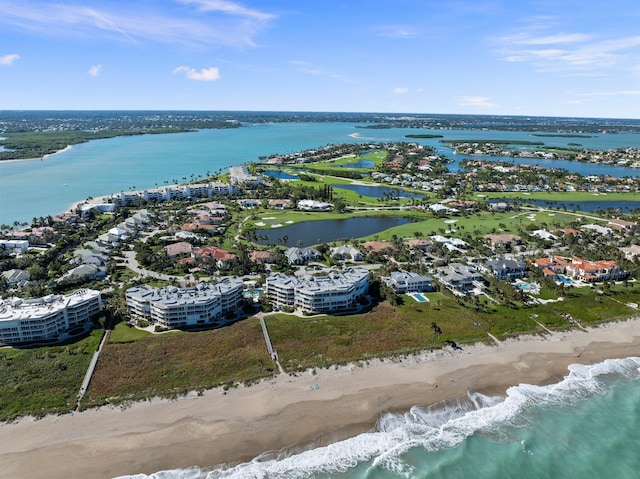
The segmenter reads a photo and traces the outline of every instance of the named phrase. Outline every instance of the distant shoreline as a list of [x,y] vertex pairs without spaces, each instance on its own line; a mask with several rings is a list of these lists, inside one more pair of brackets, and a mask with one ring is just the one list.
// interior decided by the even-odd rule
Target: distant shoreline
[[19,162],[44,160],[50,157],[58,154],[63,153],[72,149],[73,145],[68,145],[64,148],[56,151],[55,152],[46,154],[41,157],[29,158],[8,159],[4,160],[0,160],[1,163],[10,163]]

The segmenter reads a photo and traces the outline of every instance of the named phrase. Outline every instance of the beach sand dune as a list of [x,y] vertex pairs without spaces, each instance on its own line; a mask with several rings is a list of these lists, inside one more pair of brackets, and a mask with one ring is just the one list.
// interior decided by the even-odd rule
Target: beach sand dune
[[395,410],[404,411],[415,405],[427,406],[445,400],[465,396],[470,390],[490,395],[503,395],[508,387],[524,383],[541,385],[557,382],[567,375],[569,364],[592,364],[606,359],[637,356],[640,349],[640,319],[631,319],[584,331],[573,331],[508,340],[498,346],[477,344],[456,352],[448,349],[397,360],[373,361],[363,366],[354,365],[320,370],[291,376],[284,374],[252,386],[232,389],[225,394],[219,389],[208,391],[203,396],[191,395],[175,400],[152,400],[133,404],[124,409],[105,407],[65,416],[49,416],[39,420],[27,418],[0,427],[0,478],[109,477],[193,466],[210,467],[219,464],[233,464],[251,459],[265,452],[289,448],[293,450],[330,443],[372,429],[381,413]]

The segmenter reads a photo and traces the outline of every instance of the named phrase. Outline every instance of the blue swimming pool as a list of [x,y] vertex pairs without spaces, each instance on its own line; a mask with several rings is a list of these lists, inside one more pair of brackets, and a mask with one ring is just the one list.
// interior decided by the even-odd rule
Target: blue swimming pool
[[566,285],[570,285],[572,284],[572,280],[571,279],[561,275],[557,275],[556,280],[565,284]]

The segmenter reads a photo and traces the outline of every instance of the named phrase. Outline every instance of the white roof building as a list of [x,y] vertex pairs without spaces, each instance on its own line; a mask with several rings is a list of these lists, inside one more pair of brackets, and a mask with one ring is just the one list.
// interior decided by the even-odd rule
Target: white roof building
[[325,276],[309,276],[303,277],[289,276],[279,273],[271,274],[266,280],[267,295],[273,303],[279,306],[291,306],[312,314],[323,313],[330,313],[353,310],[357,307],[357,299],[367,294],[369,286],[369,271],[363,268],[350,268],[341,273],[333,272]]
[[0,300],[0,343],[11,344],[60,339],[63,334],[76,327],[84,326],[100,312],[100,292],[95,290],[83,289],[67,295],[51,295],[40,298],[25,299],[11,298],[4,300]]
[[190,327],[202,325],[219,326],[227,322],[224,317],[225,313],[234,313],[242,301],[243,283],[239,278],[226,278],[219,282],[212,284],[201,283],[195,287],[189,288],[179,288],[175,287],[159,288],[143,285],[131,288],[126,291],[126,302],[129,313],[133,319],[146,319],[168,328],[177,328]]

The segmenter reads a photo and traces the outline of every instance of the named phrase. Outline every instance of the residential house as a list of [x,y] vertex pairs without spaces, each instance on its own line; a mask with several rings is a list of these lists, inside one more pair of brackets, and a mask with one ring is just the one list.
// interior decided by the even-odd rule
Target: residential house
[[487,234],[482,237],[491,245],[492,249],[501,248],[505,248],[510,249],[518,245],[522,244],[522,238],[515,234]]
[[356,248],[351,245],[342,245],[342,246],[331,248],[330,253],[332,258],[342,260],[358,261],[362,261],[364,257],[360,251]]
[[98,266],[94,264],[82,264],[68,271],[58,279],[58,283],[98,280],[103,280],[106,276],[106,268],[103,266]]
[[414,272],[396,271],[390,273],[390,278],[384,278],[384,283],[393,288],[397,294],[402,294],[412,292],[418,292],[433,291],[433,286],[432,284],[433,278],[429,276],[419,274]]
[[291,200],[287,199],[270,199],[272,200],[268,200],[267,204],[270,209],[280,210],[289,209],[292,207]]
[[30,281],[30,275],[28,271],[19,269],[10,269],[12,270],[5,271],[1,273],[2,278],[6,281],[10,288],[21,287],[25,286],[28,281]]
[[526,267],[524,263],[505,258],[492,259],[478,265],[479,270],[494,276],[499,280],[512,282],[517,279],[525,277],[526,273]]
[[285,255],[289,263],[295,265],[302,265],[306,264],[310,261],[314,261],[321,260],[323,256],[317,249],[309,247],[300,248],[298,247],[290,247],[285,251]]
[[193,249],[192,243],[186,242],[176,242],[178,243],[173,243],[165,246],[164,248],[166,255],[170,258],[174,258],[178,256],[188,254],[190,255]]
[[265,251],[255,250],[250,253],[249,256],[250,261],[257,264],[272,264],[276,262],[277,258],[276,254],[270,251]]
[[29,244],[29,240],[6,240],[2,239],[4,240],[0,240],[0,249],[4,249],[6,251],[11,254],[19,254],[24,253],[28,250]]
[[637,260],[635,259],[640,258],[640,245],[632,245],[628,247],[619,248],[624,254],[626,259],[632,261]]
[[620,232],[630,232],[638,224],[635,222],[622,220],[620,219],[613,219],[608,221],[607,227]]
[[458,263],[451,263],[449,265],[437,268],[436,276],[442,284],[456,294],[461,295],[471,294],[476,291],[485,291],[484,279],[481,274],[471,267]]
[[405,241],[405,244],[410,250],[415,251],[430,252],[432,248],[432,241],[425,239],[413,239]]
[[224,269],[237,260],[237,255],[230,253],[224,249],[212,246],[192,250],[192,257],[199,260],[204,259],[210,259],[215,261],[217,268]]

